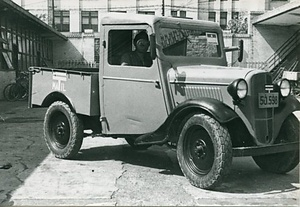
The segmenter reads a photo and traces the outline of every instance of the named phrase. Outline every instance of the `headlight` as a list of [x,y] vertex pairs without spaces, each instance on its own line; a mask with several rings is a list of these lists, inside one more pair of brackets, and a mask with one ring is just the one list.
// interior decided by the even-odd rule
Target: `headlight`
[[227,87],[228,94],[229,93],[235,101],[239,101],[243,99],[247,96],[248,91],[248,87],[247,82],[243,79],[238,79],[234,81]]
[[289,81],[286,79],[282,79],[278,81],[277,84],[279,87],[279,91],[281,96],[284,97],[288,97],[286,96],[290,95],[291,90],[291,86]]

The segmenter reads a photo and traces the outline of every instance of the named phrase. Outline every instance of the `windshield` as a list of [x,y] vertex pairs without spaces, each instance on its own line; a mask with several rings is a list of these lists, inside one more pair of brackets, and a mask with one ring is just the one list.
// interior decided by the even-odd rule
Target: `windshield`
[[206,31],[202,29],[185,29],[179,28],[176,24],[177,28],[165,27],[161,27],[159,36],[160,40],[157,40],[162,44],[163,53],[168,56],[176,56],[197,57],[221,57],[220,45],[218,39],[218,34],[215,32]]

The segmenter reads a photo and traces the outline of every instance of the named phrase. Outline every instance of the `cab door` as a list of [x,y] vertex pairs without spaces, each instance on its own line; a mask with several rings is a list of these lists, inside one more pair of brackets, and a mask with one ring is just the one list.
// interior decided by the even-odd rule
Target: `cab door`
[[149,67],[137,66],[121,66],[121,56],[125,53],[134,50],[133,39],[136,34],[144,29],[150,36],[151,32],[151,27],[144,25],[132,25],[128,26],[105,26],[103,32],[105,41],[101,50],[102,56],[100,71],[101,120],[104,134],[142,134],[154,131],[164,122],[167,117],[167,111],[161,86],[157,60],[153,60],[153,64]]

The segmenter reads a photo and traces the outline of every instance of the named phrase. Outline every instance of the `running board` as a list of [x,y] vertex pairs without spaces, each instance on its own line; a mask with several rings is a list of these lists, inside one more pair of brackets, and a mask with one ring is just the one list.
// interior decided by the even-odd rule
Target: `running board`
[[284,152],[291,151],[299,150],[299,142],[292,142],[290,143],[286,143],[276,144],[265,146],[260,146],[242,147],[237,147],[233,148],[233,155],[234,157],[253,156],[257,156],[271,154]]

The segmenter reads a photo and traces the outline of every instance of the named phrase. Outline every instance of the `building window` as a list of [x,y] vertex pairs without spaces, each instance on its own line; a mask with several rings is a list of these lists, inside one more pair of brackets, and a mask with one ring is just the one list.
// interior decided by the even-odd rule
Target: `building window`
[[153,11],[138,11],[138,14],[142,14],[151,15],[155,15],[155,12]]
[[55,11],[54,14],[55,29],[61,32],[67,32],[69,31],[70,23],[70,16],[69,11]]
[[226,29],[227,25],[227,12],[220,12],[220,26],[224,31]]
[[119,10],[110,10],[110,12],[121,13],[127,13],[127,11]]
[[171,12],[171,16],[173,17],[177,17],[177,11],[173,10]]
[[14,67],[11,59],[13,59],[9,56],[11,56],[11,53],[4,51],[6,52],[2,52],[3,57],[5,61],[1,61],[1,62],[5,62],[6,63],[6,67],[2,67],[4,68],[7,68],[12,70],[15,69]]
[[[29,66],[35,65],[38,66],[46,66],[51,67],[52,59],[53,61],[52,42],[49,40],[41,37],[41,35],[38,31],[38,29],[29,30],[24,22],[12,21],[8,21],[1,25],[0,32],[1,41],[0,42],[0,70],[6,70],[10,69],[12,70],[16,70],[16,73],[23,70],[27,70]],[[10,28],[6,26],[6,25],[10,25]],[[47,62],[50,63],[47,66]]]
[[232,12],[232,19],[239,19],[239,12]]
[[184,17],[185,19],[186,15],[186,11],[180,11],[180,17]]
[[82,11],[82,31],[83,33],[85,29],[93,29],[93,31],[97,32],[98,30],[98,12],[96,11]]
[[97,63],[99,63],[100,57],[100,38],[95,38],[94,41],[94,61]]
[[[179,17],[186,18],[186,11],[179,11]],[[174,17],[178,17],[178,11],[172,10],[171,12],[171,16]]]
[[208,16],[208,20],[214,22],[216,21],[216,12],[209,12]]

